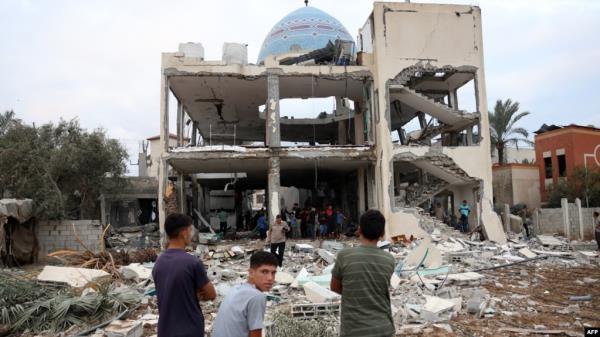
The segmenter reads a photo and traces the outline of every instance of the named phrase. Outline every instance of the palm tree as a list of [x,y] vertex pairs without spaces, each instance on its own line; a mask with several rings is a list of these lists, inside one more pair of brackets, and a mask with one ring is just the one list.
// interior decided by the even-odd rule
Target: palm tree
[[525,143],[533,146],[533,142],[527,139],[529,132],[523,128],[514,126],[520,119],[530,114],[530,112],[518,112],[519,108],[519,102],[514,102],[510,99],[506,99],[505,101],[497,100],[494,108],[494,112],[489,112],[489,122],[490,126],[491,142],[498,152],[499,163],[505,163],[504,151],[507,145],[513,145],[518,149],[519,143]]
[[1,114],[0,115],[0,135],[4,134],[8,128],[9,128],[15,124],[20,123],[20,119],[15,118],[15,114],[13,110],[8,110]]

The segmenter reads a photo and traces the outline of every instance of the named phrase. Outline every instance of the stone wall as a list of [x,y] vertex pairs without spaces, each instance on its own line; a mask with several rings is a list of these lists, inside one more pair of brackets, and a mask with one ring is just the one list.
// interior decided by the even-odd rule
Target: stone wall
[[[538,214],[539,223],[536,228],[540,234],[555,234],[564,235],[564,230],[562,210],[561,208],[543,208],[545,209],[540,209]],[[535,222],[533,226],[536,226]]]
[[[585,208],[581,207],[581,201],[577,198],[574,203],[568,203],[563,198],[562,208],[543,208],[538,210],[537,219],[534,217],[534,225],[537,232],[541,234],[558,234],[562,236],[567,236],[565,229],[568,229],[568,235],[571,240],[583,240],[585,241],[594,239],[594,225],[592,215],[594,211],[600,212],[600,208]],[[569,222],[565,225],[565,220]]]
[[39,220],[36,225],[36,233],[39,244],[39,251],[38,260],[43,261],[47,259],[47,254],[60,249],[82,250],[84,249],[77,240],[73,228],[73,224],[81,242],[89,249],[95,252],[99,251],[100,238],[102,231],[102,227],[99,220],[67,220],[57,221]]

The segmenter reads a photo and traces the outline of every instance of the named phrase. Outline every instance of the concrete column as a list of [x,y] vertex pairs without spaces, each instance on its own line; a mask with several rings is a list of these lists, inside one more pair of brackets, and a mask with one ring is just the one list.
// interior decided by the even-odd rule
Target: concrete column
[[160,149],[161,153],[159,161],[158,174],[158,201],[159,225],[161,248],[165,247],[166,240],[164,226],[166,215],[166,204],[164,200],[168,178],[168,164],[164,156],[168,153],[169,131],[169,85],[167,76],[163,74],[161,81],[160,108],[160,141],[161,145]]
[[346,145],[347,143],[347,122],[344,120],[338,122],[338,144],[341,145]]
[[360,145],[364,144],[364,116],[365,112],[361,110],[362,106],[358,105],[360,106],[355,106],[357,113],[354,118],[354,131],[355,145]]
[[185,176],[182,172],[178,172],[177,179],[177,193],[178,209],[180,213],[187,213],[186,207],[187,205],[186,199],[187,201],[185,186]]
[[184,123],[183,121],[184,117],[183,106],[180,100],[178,98],[177,103],[177,119],[176,123],[177,133],[177,147],[179,147],[183,146],[184,130],[184,126],[183,128]]
[[265,134],[266,138],[266,146],[271,147],[280,147],[280,120],[279,97],[279,75],[273,72],[269,72],[267,76],[268,92],[266,107],[266,130]]
[[458,110],[458,99],[457,90],[452,90],[454,91],[449,92],[449,104],[454,110]]
[[197,146],[197,134],[199,126],[199,123],[194,121],[192,124],[192,134],[191,145],[193,146]]
[[504,212],[503,210],[504,216],[503,221],[505,234],[506,232],[507,234],[510,230],[510,208],[508,204],[504,204]]
[[365,210],[365,203],[366,205],[365,197],[366,199],[365,190],[365,169],[360,167],[357,171],[357,184],[358,190],[357,194],[358,198],[358,208],[357,212],[358,216],[362,215],[362,214]]
[[277,156],[273,156],[269,158],[268,169],[268,185],[267,189],[268,195],[268,207],[267,211],[268,215],[269,226],[274,222],[276,217],[280,212],[280,158]]
[[534,234],[537,235],[541,234],[541,232],[539,220],[539,209],[536,208],[533,212],[532,215],[532,220],[535,230]]
[[584,227],[582,209],[581,204],[581,200],[578,198],[575,199],[575,203],[577,210],[577,214],[576,214],[578,221],[579,234],[579,238],[582,242],[584,239]]
[[469,146],[473,145],[473,126],[469,126],[466,130],[466,145]]
[[101,210],[101,225],[107,225],[109,221],[108,220],[106,216],[106,199],[103,193],[100,197],[100,198],[101,207],[100,205]]
[[374,176],[375,174],[374,169],[375,171],[375,166],[369,166],[366,170],[366,177],[367,199],[367,207],[368,209],[375,208],[376,206],[376,182]]
[[568,201],[565,197],[561,199],[561,204],[563,220],[564,235],[570,242],[570,225],[569,218]]

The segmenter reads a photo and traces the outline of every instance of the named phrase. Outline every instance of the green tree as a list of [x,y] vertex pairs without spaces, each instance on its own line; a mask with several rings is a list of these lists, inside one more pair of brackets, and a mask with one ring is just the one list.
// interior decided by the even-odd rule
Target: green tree
[[498,153],[499,163],[505,163],[506,159],[504,154],[507,145],[513,145],[518,148],[520,142],[532,145],[534,143],[527,139],[529,135],[528,131],[520,127],[516,127],[516,123],[524,117],[530,114],[530,112],[518,112],[519,108],[519,102],[514,102],[510,99],[506,99],[505,101],[497,100],[494,108],[494,112],[489,112],[489,119],[491,139],[491,143]]
[[101,193],[110,191],[120,187],[124,182],[122,177],[126,171],[125,161],[127,157],[126,150],[115,140],[108,139],[104,130],[99,129],[88,132],[81,128],[77,120],[66,121],[62,120],[57,124],[46,124],[39,127],[22,123],[12,114],[11,121],[5,129],[0,128],[0,186],[16,198],[30,198],[34,200],[37,216],[50,219],[73,218],[97,218],[98,209],[97,200]]
[[600,207],[600,170],[594,169],[586,171],[584,168],[578,167],[573,170],[573,172],[566,179],[562,179],[556,184],[551,185],[548,190],[548,203],[550,207],[561,207],[561,198],[567,198],[570,202],[574,202],[576,198],[580,199],[584,207]]

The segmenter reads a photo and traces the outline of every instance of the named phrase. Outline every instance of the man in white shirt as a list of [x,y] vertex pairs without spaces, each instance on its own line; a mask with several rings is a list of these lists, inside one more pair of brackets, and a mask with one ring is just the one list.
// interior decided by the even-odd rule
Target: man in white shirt
[[266,296],[262,293],[269,291],[273,286],[277,269],[278,261],[277,257],[273,254],[268,252],[260,251],[255,253],[251,256],[247,282],[236,286],[230,290],[221,304],[213,328],[212,337],[258,337],[262,336],[263,321],[266,308]]

